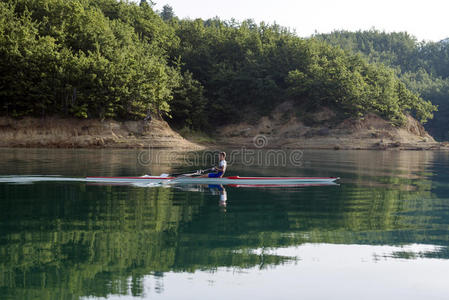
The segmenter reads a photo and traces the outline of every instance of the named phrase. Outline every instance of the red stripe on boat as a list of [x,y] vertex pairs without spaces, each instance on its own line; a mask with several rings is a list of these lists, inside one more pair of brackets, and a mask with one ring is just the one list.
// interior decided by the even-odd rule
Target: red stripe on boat
[[[323,179],[338,179],[338,177],[246,177],[232,176],[228,176],[230,177],[225,177],[222,179],[241,180],[301,180],[316,179],[314,180]],[[140,180],[145,179],[149,180],[156,179],[174,179],[178,177],[95,177],[91,176],[85,178],[90,179],[142,179]],[[198,178],[200,177],[195,177]],[[212,178],[207,178],[210,179]]]
[[85,177],[88,179],[148,179],[146,180],[151,179],[173,179],[177,177],[96,177],[90,176],[92,177]]
[[312,183],[308,184],[229,184],[226,186],[233,187],[237,187],[235,188],[244,187],[302,187],[321,186],[331,186],[331,184],[315,184]]
[[255,180],[292,180],[311,179],[337,179],[337,177],[243,177],[235,176],[232,176],[228,177],[224,177],[228,179]]

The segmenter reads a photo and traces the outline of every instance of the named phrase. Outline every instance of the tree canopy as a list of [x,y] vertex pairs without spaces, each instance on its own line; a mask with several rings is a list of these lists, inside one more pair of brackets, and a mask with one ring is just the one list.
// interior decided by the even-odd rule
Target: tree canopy
[[148,5],[138,6],[132,3],[120,2],[109,0],[90,1],[84,0],[71,1],[59,0],[19,0],[0,4],[1,19],[0,24],[1,82],[2,112],[12,116],[33,115],[38,116],[59,113],[81,117],[143,118],[149,113],[168,112],[173,89],[179,86],[181,76],[177,67],[168,65],[167,49],[174,46],[178,41],[173,32]]
[[321,34],[314,37],[318,39],[351,52],[360,53],[371,62],[381,63],[393,68],[407,88],[425,99],[430,101],[439,107],[439,111],[435,113],[435,118],[426,124],[426,128],[437,138],[443,140],[449,140],[449,44],[448,39],[437,42],[419,42],[412,36],[405,32],[393,33],[387,33],[376,30],[354,32],[342,31],[336,31],[330,34]]

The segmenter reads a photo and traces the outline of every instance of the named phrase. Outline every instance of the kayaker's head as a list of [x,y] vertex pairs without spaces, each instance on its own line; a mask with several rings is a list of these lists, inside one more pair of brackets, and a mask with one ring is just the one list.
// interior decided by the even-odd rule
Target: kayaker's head
[[219,154],[219,158],[220,162],[221,160],[225,160],[226,157],[226,153],[224,152],[220,152]]

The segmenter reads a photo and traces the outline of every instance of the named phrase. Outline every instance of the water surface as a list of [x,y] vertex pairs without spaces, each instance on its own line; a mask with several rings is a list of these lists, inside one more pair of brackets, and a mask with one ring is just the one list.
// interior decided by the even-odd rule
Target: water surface
[[[102,185],[73,181],[0,182],[0,293],[3,299],[220,299],[256,297],[260,299],[447,299],[449,292],[446,276],[449,264],[449,156],[446,152],[336,151],[306,151],[297,165],[255,164],[250,168],[237,156],[229,167],[229,175],[282,176],[340,176],[340,186],[271,188],[225,187],[227,202],[220,201],[220,186],[142,187],[127,185]],[[141,150],[118,150],[0,149],[0,178],[36,175],[57,175],[67,179],[88,176],[133,176],[186,170],[184,154],[159,153],[158,160],[142,160]],[[197,161],[199,167],[210,165],[213,161]]]

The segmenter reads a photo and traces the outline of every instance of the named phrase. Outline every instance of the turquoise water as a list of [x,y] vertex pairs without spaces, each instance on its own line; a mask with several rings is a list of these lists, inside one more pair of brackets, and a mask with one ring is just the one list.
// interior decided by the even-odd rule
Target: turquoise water
[[156,186],[110,185],[60,180],[31,182],[20,180],[21,176],[59,175],[53,178],[80,178],[86,176],[130,176],[166,173],[210,166],[214,158],[201,156],[197,153],[171,153],[155,150],[145,160],[141,150],[86,150],[0,149],[0,299],[246,299],[251,297],[269,299],[448,299],[447,273],[449,266],[449,153],[443,152],[336,151],[305,151],[295,163],[261,163],[253,160],[252,165],[237,155],[230,164],[227,175],[281,176],[338,176],[342,178],[338,186],[267,188],[224,187],[227,201],[220,201],[221,188],[206,186]]

